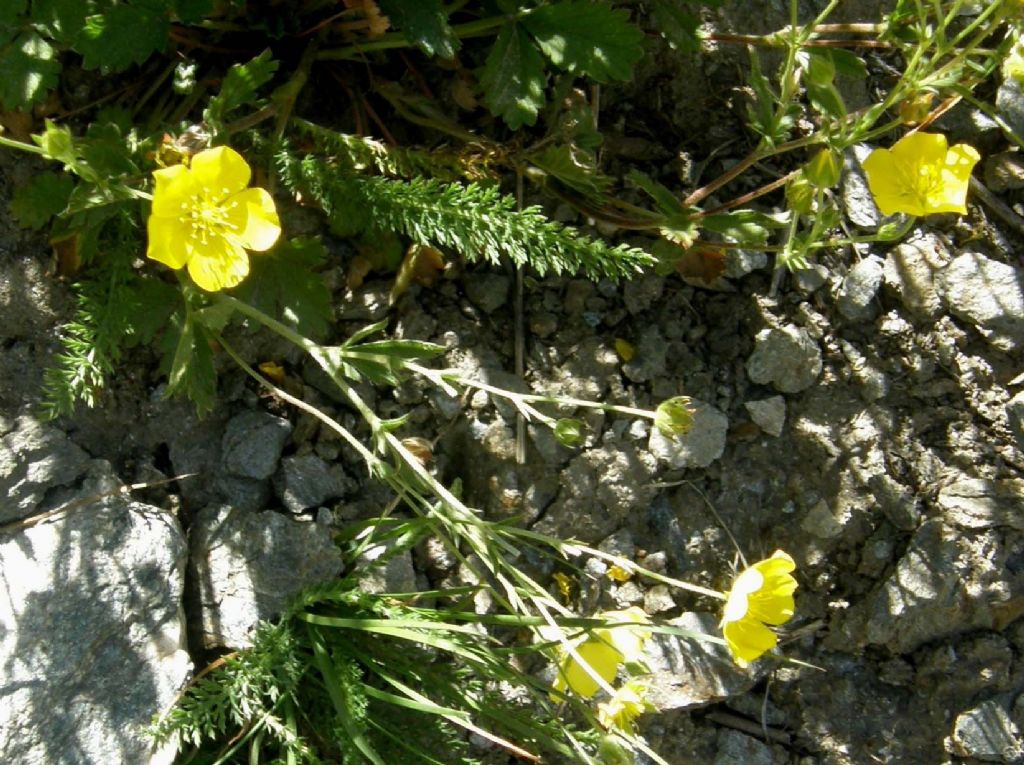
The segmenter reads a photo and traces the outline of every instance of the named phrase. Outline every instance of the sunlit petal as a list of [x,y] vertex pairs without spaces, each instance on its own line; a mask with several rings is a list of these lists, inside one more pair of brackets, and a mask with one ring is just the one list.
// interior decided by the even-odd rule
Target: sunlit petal
[[241,155],[230,147],[220,146],[197,153],[192,157],[190,165],[193,178],[198,186],[207,190],[213,200],[220,201],[225,200],[231,195],[248,187],[251,175],[249,166]]
[[232,226],[240,233],[236,234],[242,245],[251,250],[260,252],[268,250],[275,244],[281,233],[280,223],[273,200],[269,193],[261,188],[250,188],[233,195],[224,203],[224,209]]
[[188,203],[195,195],[195,187],[193,178],[188,168],[183,165],[175,165],[154,171],[155,186],[153,195],[152,214],[157,216],[164,217],[179,216],[182,212],[182,205]]
[[174,269],[180,269],[186,264],[191,256],[190,239],[177,219],[160,217],[154,215],[149,218],[147,225],[148,243],[146,257],[165,264]]
[[221,238],[210,242],[206,248],[196,248],[188,264],[189,273],[195,283],[201,288],[210,292],[231,288],[241,282],[249,272],[248,256],[243,248],[225,239]]
[[[607,683],[611,683],[614,679],[623,657],[612,645],[600,640],[588,640],[576,646],[576,651],[582,661],[586,662],[590,669]],[[591,698],[600,688],[599,682],[571,655],[566,653],[559,667],[559,674],[554,684],[555,691],[564,691],[568,688],[583,698]]]

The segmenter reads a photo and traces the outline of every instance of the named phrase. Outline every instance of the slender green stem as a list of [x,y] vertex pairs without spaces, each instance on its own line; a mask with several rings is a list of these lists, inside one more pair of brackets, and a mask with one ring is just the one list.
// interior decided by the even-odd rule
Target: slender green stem
[[0,136],[0,145],[34,154],[43,156],[46,154],[41,147],[31,144],[7,138],[1,135]]

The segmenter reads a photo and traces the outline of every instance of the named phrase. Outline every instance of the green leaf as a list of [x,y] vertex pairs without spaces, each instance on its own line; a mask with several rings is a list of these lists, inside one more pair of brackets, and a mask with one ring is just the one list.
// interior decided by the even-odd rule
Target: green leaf
[[222,125],[227,115],[236,108],[255,101],[258,89],[271,80],[278,67],[278,61],[271,59],[271,50],[267,49],[246,63],[232,65],[224,79],[219,93],[211,99],[204,113],[204,120],[214,126]]
[[95,3],[90,0],[34,0],[32,4],[32,17],[36,22],[44,27],[48,35],[61,44],[70,45],[78,36],[84,27],[87,16],[95,10]]
[[522,27],[515,23],[507,23],[500,31],[493,47],[488,55],[480,81],[484,91],[484,100],[492,114],[501,117],[511,129],[515,130],[524,125],[533,125],[544,102],[545,77],[543,59]]
[[[213,409],[216,398],[216,376],[207,331],[190,316],[185,316],[184,323],[179,332],[168,379],[167,395],[184,394],[194,403],[198,414],[202,417]],[[175,318],[174,326],[181,323],[180,313]]]
[[173,9],[174,13],[181,22],[188,24],[198,23],[206,16],[210,15],[213,11],[214,4],[213,0],[173,0]]
[[704,229],[717,232],[727,239],[746,246],[766,245],[771,229],[781,228],[784,224],[766,214],[750,210],[739,210],[726,213],[705,216],[700,221],[699,225]]
[[573,145],[548,145],[541,151],[528,155],[529,160],[548,175],[588,197],[598,197],[607,192],[612,184],[612,179],[600,173],[596,168],[593,154]]
[[5,0],[0,6],[0,27],[5,26],[15,26],[19,20],[19,17],[24,14],[27,7],[27,0]]
[[653,0],[651,7],[652,20],[655,28],[666,40],[672,48],[685,51],[697,51],[699,47],[699,41],[698,30],[700,23],[699,17],[681,8],[677,0]]
[[293,239],[278,246],[267,254],[253,254],[250,259],[251,269],[250,276],[234,291],[236,297],[272,316],[276,316],[309,338],[319,338],[326,334],[332,314],[330,293],[317,270],[326,260],[326,251],[318,239]]
[[632,170],[627,174],[627,179],[650,196],[658,208],[664,215],[675,218],[685,211],[679,198],[669,189],[639,170]]
[[16,190],[10,205],[11,212],[21,226],[33,229],[42,228],[54,216],[60,213],[65,209],[74,186],[72,178],[66,174],[60,173],[46,172],[35,176],[28,184]]
[[859,79],[864,79],[867,75],[867,68],[863,59],[851,51],[839,48],[833,48],[828,51],[832,58],[837,74],[844,77],[849,77]]
[[388,17],[395,28],[402,32],[408,41],[418,46],[429,56],[436,56],[446,59],[453,58],[460,45],[459,41],[449,24],[441,0],[378,0],[379,7]]
[[78,38],[76,48],[83,56],[83,66],[87,69],[99,69],[104,73],[123,71],[134,64],[140,64],[166,45],[170,22],[160,3],[155,0],[139,0],[133,4],[124,3],[114,6],[104,13],[89,16]]
[[569,0],[564,2],[539,8],[525,17],[523,23],[550,61],[557,66],[572,73],[585,75],[600,82],[628,80],[632,74],[632,67],[643,55],[641,30],[629,22],[629,12],[622,9],[614,9],[606,2],[593,3],[586,0]]
[[24,31],[0,49],[0,105],[8,109],[24,109],[42,100],[50,89],[56,86],[61,67],[54,48],[34,31]]
[[132,294],[129,311],[132,318],[125,344],[126,349],[149,344],[167,324],[173,311],[181,303],[181,292],[170,284],[155,278],[139,278],[132,285]]
[[80,142],[81,158],[96,173],[99,178],[111,180],[119,176],[136,174],[140,171],[133,161],[128,143],[118,126],[114,124],[96,122],[89,126],[85,138]]

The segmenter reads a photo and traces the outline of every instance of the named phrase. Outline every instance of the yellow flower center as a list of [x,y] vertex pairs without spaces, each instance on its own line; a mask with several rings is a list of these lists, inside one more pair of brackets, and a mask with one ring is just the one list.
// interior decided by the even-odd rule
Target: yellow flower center
[[203,186],[199,194],[181,202],[182,213],[179,219],[188,232],[189,238],[196,244],[203,246],[220,237],[233,239],[237,238],[240,226],[231,222],[229,212],[237,205],[229,200],[226,206],[222,202],[230,193],[230,189],[222,188],[218,196],[209,186]]

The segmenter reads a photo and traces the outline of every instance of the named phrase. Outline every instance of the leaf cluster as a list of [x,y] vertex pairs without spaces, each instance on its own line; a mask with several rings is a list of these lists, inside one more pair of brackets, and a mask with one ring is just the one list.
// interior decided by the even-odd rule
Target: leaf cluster
[[577,232],[548,219],[536,206],[517,211],[515,199],[496,189],[475,184],[447,183],[432,179],[394,180],[386,178],[349,176],[336,172],[328,160],[310,156],[298,161],[286,150],[277,153],[278,172],[289,189],[321,204],[337,234],[355,235],[371,224],[378,228],[399,232],[422,244],[452,248],[471,261],[483,259],[498,264],[504,255],[519,265],[532,267],[539,274],[583,271],[593,279],[605,277],[615,280],[635,274],[652,260],[644,251],[624,245],[611,247],[598,240],[587,239]]
[[[183,755],[188,762],[251,763],[284,761],[314,765],[322,763],[478,763],[468,744],[467,731],[479,733],[507,746],[571,757],[574,761],[592,762],[581,754],[587,741],[557,719],[547,701],[546,690],[511,666],[507,653],[483,629],[459,623],[469,615],[407,605],[400,600],[364,593],[349,579],[300,592],[277,623],[262,622],[253,633],[251,645],[218,661],[187,688],[172,707],[152,724],[150,732],[158,742],[174,740],[188,749]],[[524,699],[509,699],[496,691],[504,681],[529,692]]]

